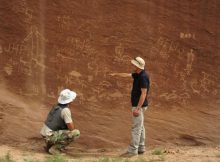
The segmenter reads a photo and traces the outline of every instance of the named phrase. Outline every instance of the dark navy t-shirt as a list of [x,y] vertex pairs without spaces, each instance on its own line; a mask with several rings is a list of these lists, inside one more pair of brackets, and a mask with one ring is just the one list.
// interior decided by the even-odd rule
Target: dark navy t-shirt
[[[147,93],[149,92],[150,84],[149,77],[147,73],[146,74],[145,70],[142,70],[139,74],[137,73],[132,73],[133,81],[133,85],[131,93],[131,99],[132,107],[136,107],[138,104],[141,94],[141,88],[145,88],[147,89]],[[143,107],[148,106],[147,95],[145,99],[145,100],[142,106]]]

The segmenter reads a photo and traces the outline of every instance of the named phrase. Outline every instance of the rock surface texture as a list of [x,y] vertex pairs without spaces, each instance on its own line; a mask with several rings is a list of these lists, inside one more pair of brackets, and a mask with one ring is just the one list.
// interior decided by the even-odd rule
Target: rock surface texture
[[150,75],[151,83],[150,93],[148,97],[150,105],[145,114],[145,121],[147,132],[147,144],[152,145],[158,145],[170,144],[187,145],[220,144],[220,112],[219,108],[220,104],[220,1],[216,0],[186,0],[182,1],[176,0],[64,0],[37,0],[33,1],[23,0],[0,0],[0,7],[0,127],[0,143],[21,145],[27,143],[35,144],[39,136],[39,132],[45,118],[52,105],[56,103],[59,92],[64,88],[69,88],[77,92],[77,99],[71,105],[74,121],[77,127],[81,132],[81,137],[75,144],[88,148],[124,147],[129,143],[131,123],[130,94],[132,83],[132,78],[122,78],[109,75],[111,73],[132,71],[130,60],[138,55],[146,60],[146,69]]

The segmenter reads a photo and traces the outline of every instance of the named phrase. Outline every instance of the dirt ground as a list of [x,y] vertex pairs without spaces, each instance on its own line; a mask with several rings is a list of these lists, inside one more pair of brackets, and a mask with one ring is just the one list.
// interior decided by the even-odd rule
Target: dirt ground
[[[118,149],[113,151],[114,150],[82,150],[78,148],[70,147],[67,150],[66,154],[62,156],[71,162],[81,162],[100,161],[104,160],[115,161],[121,162],[119,161],[153,162],[157,162],[161,161],[168,162],[220,162],[220,147],[210,147],[206,146],[202,147],[188,147],[190,146],[182,147],[184,146],[178,147],[173,147],[175,146],[165,148],[157,146],[158,147],[148,149],[145,154],[134,157],[128,159],[119,157],[123,150]],[[6,155],[9,153],[14,161],[18,162],[22,162],[25,160],[43,160],[51,156],[43,152],[43,150],[34,151],[27,151],[21,150],[15,147],[10,147],[6,145],[2,145],[0,148],[0,158]]]

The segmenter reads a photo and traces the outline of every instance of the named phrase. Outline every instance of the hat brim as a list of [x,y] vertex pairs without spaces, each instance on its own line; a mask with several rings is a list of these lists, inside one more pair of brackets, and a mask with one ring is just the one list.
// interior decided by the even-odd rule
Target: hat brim
[[74,99],[75,101],[76,95],[76,93],[72,91],[70,93],[70,98],[66,100],[62,100],[61,96],[59,96],[58,101],[58,103],[62,104],[66,104],[71,103]]
[[131,60],[131,63],[140,69],[144,70],[144,66],[142,66],[135,60]]

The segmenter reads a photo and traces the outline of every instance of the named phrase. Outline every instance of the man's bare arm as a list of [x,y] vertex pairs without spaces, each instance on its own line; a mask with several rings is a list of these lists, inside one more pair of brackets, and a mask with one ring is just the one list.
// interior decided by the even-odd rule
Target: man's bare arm
[[147,94],[147,89],[145,88],[141,88],[141,95],[137,106],[133,111],[133,115],[136,116],[134,117],[139,116],[139,111],[141,108],[143,104]]
[[71,123],[67,123],[67,126],[69,130],[74,130],[75,127],[72,121]]
[[145,88],[141,88],[141,94],[137,107],[139,110],[141,108],[145,100],[147,93],[147,89]]
[[108,75],[114,76],[127,77],[131,77],[133,75],[130,73],[111,73]]

